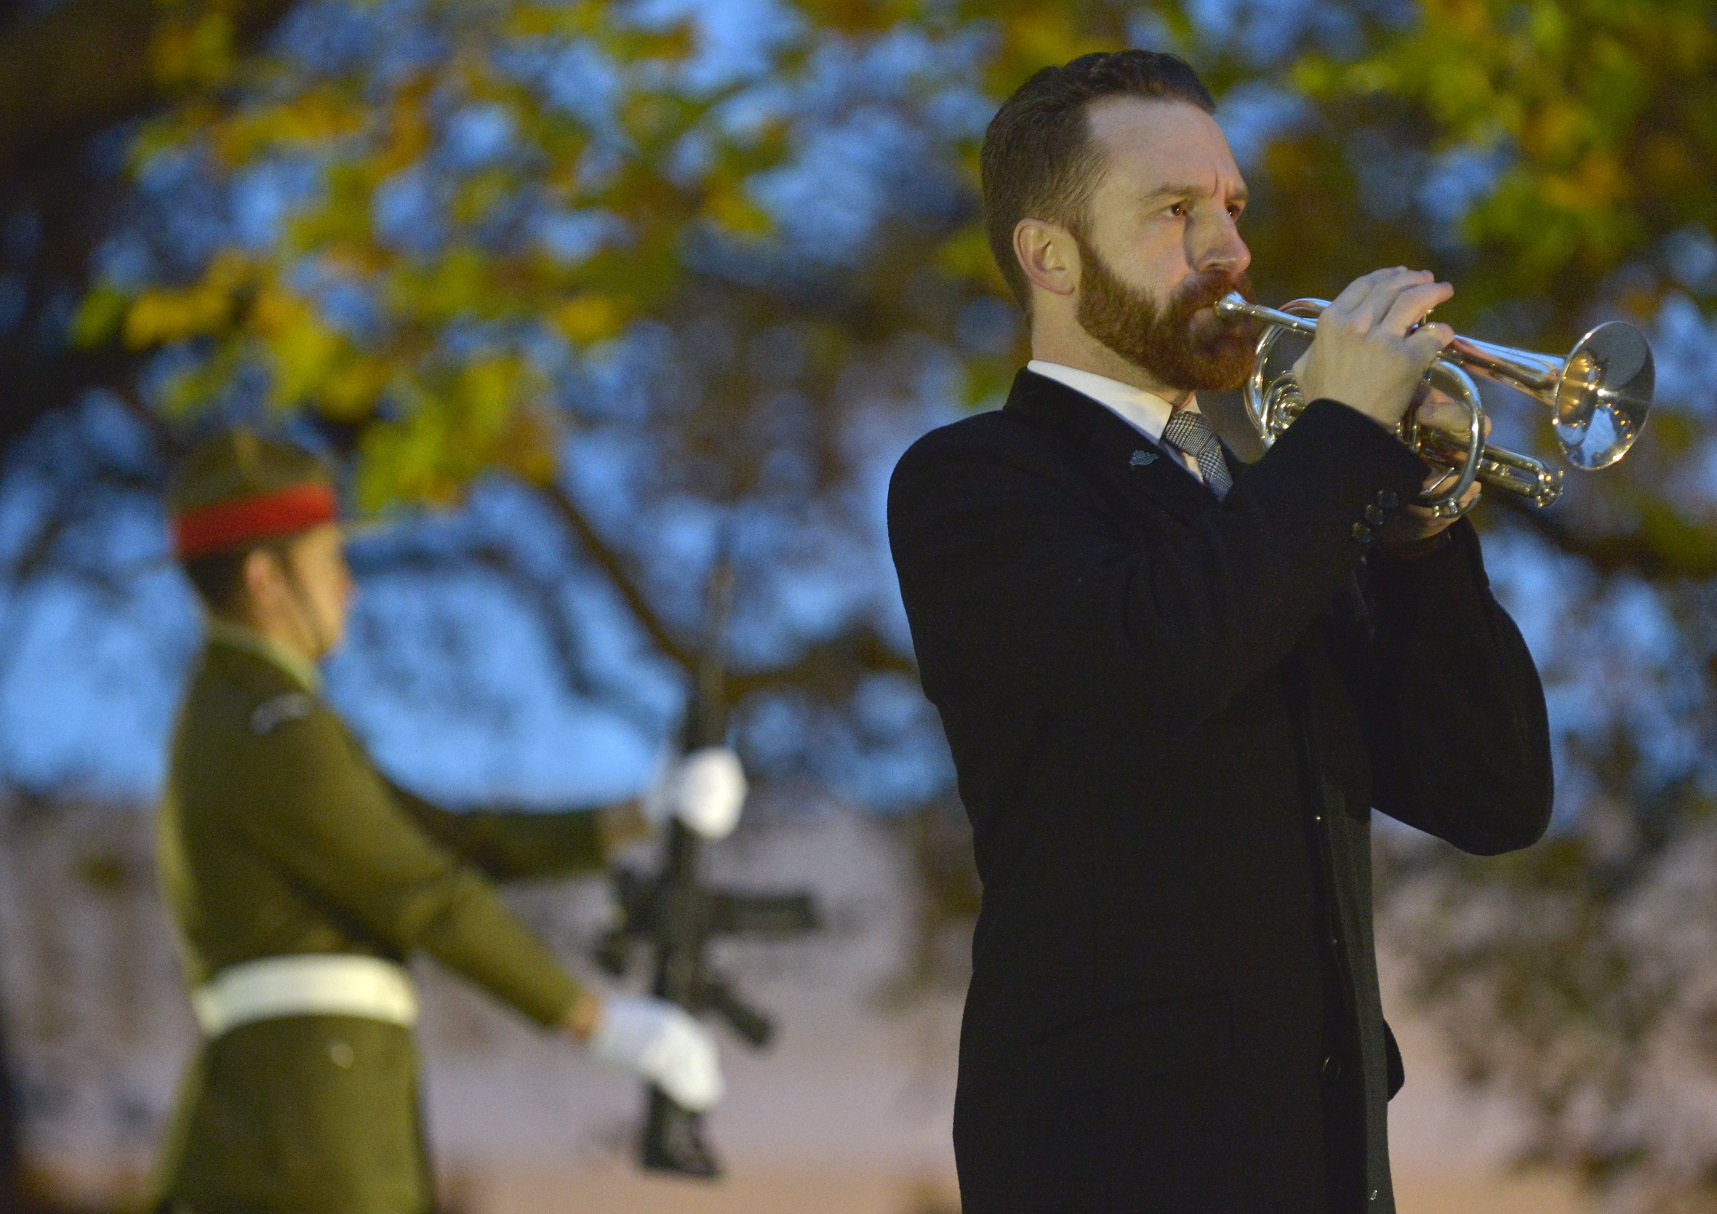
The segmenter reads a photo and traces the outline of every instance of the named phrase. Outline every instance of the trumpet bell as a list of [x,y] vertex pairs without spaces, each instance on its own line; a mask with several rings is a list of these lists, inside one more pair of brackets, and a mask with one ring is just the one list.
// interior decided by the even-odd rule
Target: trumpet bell
[[1655,390],[1655,362],[1649,345],[1639,330],[1628,323],[1612,321],[1599,326],[1583,337],[1565,361],[1551,400],[1554,431],[1570,463],[1581,469],[1602,469],[1622,458],[1640,434]]

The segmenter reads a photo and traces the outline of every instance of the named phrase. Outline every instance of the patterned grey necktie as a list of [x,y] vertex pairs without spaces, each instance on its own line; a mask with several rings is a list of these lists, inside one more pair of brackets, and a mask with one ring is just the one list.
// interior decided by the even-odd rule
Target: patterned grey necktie
[[1173,413],[1162,434],[1163,440],[1190,456],[1196,462],[1204,482],[1221,501],[1233,484],[1220,443],[1211,427],[1201,414],[1187,409],[1180,409]]

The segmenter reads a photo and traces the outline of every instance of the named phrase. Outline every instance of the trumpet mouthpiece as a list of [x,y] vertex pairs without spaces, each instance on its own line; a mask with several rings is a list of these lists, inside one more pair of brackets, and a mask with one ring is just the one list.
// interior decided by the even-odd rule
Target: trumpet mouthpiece
[[1249,310],[1248,302],[1237,292],[1231,291],[1218,299],[1213,306],[1217,315],[1224,317],[1233,317],[1247,315]]

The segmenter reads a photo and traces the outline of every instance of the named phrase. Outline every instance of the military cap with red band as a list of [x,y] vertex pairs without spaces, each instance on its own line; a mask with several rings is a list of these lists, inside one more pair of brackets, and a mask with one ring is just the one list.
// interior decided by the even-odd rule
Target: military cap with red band
[[231,430],[200,445],[185,460],[167,496],[174,551],[179,560],[192,560],[298,534],[338,520],[338,497],[325,468],[314,456],[294,446],[262,439],[248,430]]
[[338,499],[331,485],[311,482],[247,498],[201,507],[176,516],[172,521],[175,554],[181,559],[192,559],[299,533],[338,519]]

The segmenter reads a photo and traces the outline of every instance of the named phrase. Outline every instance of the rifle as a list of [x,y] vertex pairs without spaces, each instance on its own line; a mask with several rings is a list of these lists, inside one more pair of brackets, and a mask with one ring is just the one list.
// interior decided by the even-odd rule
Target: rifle
[[[786,937],[821,929],[821,916],[810,892],[742,892],[706,887],[700,879],[702,840],[677,820],[670,823],[659,870],[651,876],[618,866],[612,874],[617,921],[596,948],[596,961],[611,976],[624,976],[636,942],[646,943],[654,953],[653,995],[677,1004],[693,1016],[712,1012],[753,1048],[765,1048],[774,1033],[771,1018],[747,1003],[707,962],[707,945],[716,936]],[[685,752],[726,743],[728,728],[724,643],[732,597],[733,565],[724,555],[711,570],[705,636],[697,658],[683,736]],[[647,1085],[647,1112],[640,1144],[640,1164],[646,1169],[705,1179],[718,1178],[722,1169],[703,1139],[701,1115],[684,1109],[654,1085]]]

